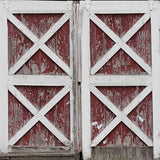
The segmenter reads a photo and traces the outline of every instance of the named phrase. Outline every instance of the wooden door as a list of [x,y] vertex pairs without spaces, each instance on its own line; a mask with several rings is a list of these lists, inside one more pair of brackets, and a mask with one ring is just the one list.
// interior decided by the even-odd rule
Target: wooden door
[[[96,160],[106,158],[106,149],[110,147],[115,148],[115,147],[124,148],[135,147],[154,148],[154,157],[159,159],[160,151],[160,111],[159,107],[160,103],[160,63],[158,25],[158,2],[120,2],[116,1],[105,2],[101,1],[93,2],[87,0],[76,5],[72,2],[32,1],[0,1],[0,46],[1,56],[0,71],[1,75],[0,82],[0,151],[4,153],[34,153],[73,154],[79,152],[82,144],[82,152],[84,160],[92,158]],[[97,157],[91,156],[91,150],[99,153]],[[81,131],[79,126],[82,126],[82,141],[81,138]],[[77,121],[81,115],[83,121]],[[77,107],[81,104],[82,110]],[[76,75],[81,75],[82,82],[80,78]],[[120,158],[123,150],[120,150]],[[81,98],[82,102],[77,101]]]
[[[110,158],[123,159],[124,149],[128,147],[142,147],[147,148],[154,147],[154,156],[155,158],[159,157],[159,145],[157,130],[160,130],[159,125],[157,125],[160,118],[159,113],[159,98],[156,96],[159,95],[159,77],[158,73],[160,68],[158,62],[159,58],[158,47],[158,19],[156,7],[156,2],[142,2],[138,1],[134,2],[129,1],[125,2],[116,1],[110,2],[82,2],[83,10],[82,35],[82,142],[82,146],[84,159],[92,158],[98,160]],[[109,148],[113,148],[112,154],[110,157]],[[94,156],[91,156],[91,147],[93,152]],[[134,159],[134,154],[129,158]],[[117,147],[119,150],[115,151]]]
[[75,122],[73,118],[74,113],[73,78],[73,52],[71,35],[73,18],[72,17],[72,2],[48,2],[43,1],[38,2],[34,1],[23,1],[0,2],[1,11],[0,15],[2,19],[1,24],[1,39],[2,59],[1,66],[3,69],[1,83],[2,81],[1,91],[1,107],[2,105],[1,114],[1,138],[0,147],[2,152],[14,152],[18,153],[29,152],[36,152],[67,153],[67,154],[75,152],[74,144],[75,134],[73,127]]

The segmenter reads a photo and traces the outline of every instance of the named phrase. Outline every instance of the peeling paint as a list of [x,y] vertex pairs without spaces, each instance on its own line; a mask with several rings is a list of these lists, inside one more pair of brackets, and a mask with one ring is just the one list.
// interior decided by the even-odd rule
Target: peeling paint
[[[64,71],[51,60],[45,53],[39,50],[17,71],[16,75],[66,75]],[[39,122],[37,122],[14,146],[37,147],[53,147],[64,146],[48,129]],[[8,53],[9,69],[33,46],[32,42],[8,20]],[[17,14],[13,16],[15,16],[34,34],[39,38],[40,38],[61,18],[63,14]],[[69,93],[59,101],[45,116],[61,133],[63,133],[66,138],[70,139],[70,95]],[[60,90],[64,87],[54,87],[48,86],[44,87],[38,86],[15,86],[20,92],[36,109],[41,110]],[[9,109],[9,124],[8,128],[9,132],[9,139],[15,135],[33,116],[9,91],[8,107]],[[69,20],[45,43],[60,58],[69,66],[70,64],[70,35]]]
[[144,119],[140,116],[138,118],[141,123],[143,123]]
[[103,126],[103,124],[101,124],[96,127],[100,130]]
[[[131,58],[121,49],[95,74],[98,75],[146,75],[147,73]],[[105,96],[121,111],[122,111],[143,91],[145,87],[138,87],[140,86],[132,87],[123,87],[119,86],[115,87],[109,86],[111,87],[98,86],[97,89]],[[91,67],[95,65],[113,46],[116,43],[108,37],[106,34],[91,21],[90,24],[90,41]],[[128,46],[138,55],[150,66],[152,66],[151,61],[151,24],[150,20],[148,20],[127,43]],[[152,115],[152,94],[149,94],[128,116],[128,118],[145,133],[148,137],[152,139],[153,116]],[[111,123],[116,116],[110,111],[107,108],[98,98],[91,94],[91,110],[92,132],[92,139],[98,136],[103,130],[106,127]],[[145,146],[145,144],[127,127],[121,122],[117,127],[102,140],[97,146]],[[121,38],[125,35],[130,28],[144,15],[142,14],[98,14],[97,16],[117,35]],[[97,125],[93,125],[95,121],[99,123]]]
[[98,124],[98,122],[92,122],[92,126],[97,126]]

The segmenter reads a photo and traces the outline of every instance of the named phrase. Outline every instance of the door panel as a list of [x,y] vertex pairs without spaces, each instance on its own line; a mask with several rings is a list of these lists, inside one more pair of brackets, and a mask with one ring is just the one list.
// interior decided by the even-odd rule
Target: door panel
[[[145,70],[134,61],[132,57],[127,54],[122,47],[117,52],[113,53],[114,55],[108,60],[106,62],[96,73],[96,76],[101,75],[136,75],[142,75],[147,74]],[[95,88],[97,88],[100,96],[105,96],[115,107],[121,111],[124,111],[129,104],[146,88],[144,87],[134,86],[130,87],[122,86],[124,87],[119,86],[113,87],[111,86],[107,87],[103,86],[99,86]],[[132,30],[132,27],[136,24],[137,20],[139,23],[143,18],[143,14],[122,14],[118,15],[116,14],[112,15],[102,14],[100,15],[96,15],[99,20],[113,31],[117,36],[121,38],[126,37],[127,32]],[[102,57],[107,56],[115,45],[110,38],[103,40],[105,33],[91,20],[90,31],[90,40],[91,61],[93,64],[95,60],[96,61],[93,67],[96,67],[96,64],[101,63]],[[136,54],[145,61],[147,61],[151,66],[151,26],[150,21],[148,16],[146,22],[141,29],[136,32],[136,34],[131,37],[132,39],[126,38],[129,39],[127,43],[133,51],[138,52],[134,54]],[[122,123],[118,123],[114,130],[109,133],[98,145],[103,146],[132,146],[137,145],[143,146],[144,144],[132,131]],[[141,102],[140,106],[136,106],[129,115],[130,119],[142,129],[146,133],[148,132],[150,138],[152,138],[152,101],[151,96],[144,101],[146,102]],[[106,106],[102,103],[103,106],[97,110],[97,99],[91,99],[91,108],[95,110],[93,114],[92,111],[91,112],[92,117],[91,117],[94,129],[97,130],[97,134],[92,133],[93,140],[99,135],[107,126],[104,122],[106,117],[109,121],[108,126],[112,121],[114,112],[108,113],[108,115],[103,115],[103,111]],[[99,98],[95,91],[93,94],[99,99]],[[109,46],[111,40],[113,45]],[[110,120],[110,113],[112,118]],[[106,43],[106,48],[104,47]],[[148,112],[148,116],[146,115]],[[145,108],[142,107],[145,106]]]
[[[72,80],[73,70],[73,59],[71,34],[72,30],[72,25],[71,2],[53,2],[40,2],[31,2],[10,2],[10,8],[6,8],[7,18],[8,46],[8,114],[8,140],[8,144],[5,144],[8,149],[8,145],[11,152],[19,152],[19,148],[24,151],[40,151],[43,147],[43,152],[47,151],[58,152],[74,153],[74,145],[73,120],[73,105],[74,101],[73,96]],[[22,8],[25,4],[28,8]],[[40,7],[36,7],[37,3]],[[53,5],[52,9],[49,7]]]
[[[84,159],[91,157],[91,147],[94,147],[93,151],[98,157],[98,147],[103,147],[102,155],[105,147],[109,152],[109,147],[118,147],[122,148],[127,147],[152,147],[155,142],[153,138],[154,131],[153,122],[153,118],[156,122],[154,115],[155,108],[158,107],[153,100],[155,89],[153,86],[153,78],[156,72],[152,73],[153,63],[155,63],[154,55],[158,53],[157,47],[154,51],[152,34],[154,34],[153,24],[157,26],[155,23],[153,13],[150,4],[146,2],[93,2],[87,4],[82,2],[81,4],[84,5],[82,31],[82,103],[82,135]],[[156,156],[156,150],[154,147],[154,153]],[[120,153],[120,158],[125,158],[121,155]]]

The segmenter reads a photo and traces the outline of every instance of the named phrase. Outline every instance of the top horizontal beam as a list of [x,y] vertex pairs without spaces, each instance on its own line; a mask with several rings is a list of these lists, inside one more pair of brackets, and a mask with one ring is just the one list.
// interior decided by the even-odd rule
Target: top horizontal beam
[[145,13],[150,10],[150,5],[148,1],[93,1],[88,4],[85,3],[87,2],[81,2],[81,4],[85,4],[90,6],[88,6],[89,11],[93,12],[91,13],[103,14],[107,13],[108,14],[114,14],[118,13],[120,14],[129,13],[127,14],[132,13]]
[[[32,13],[65,13],[71,10],[72,6],[72,1],[67,2],[63,1],[9,1],[8,4],[8,8],[9,12],[14,13],[29,13],[27,14]],[[1,5],[2,3],[2,2],[0,3]]]

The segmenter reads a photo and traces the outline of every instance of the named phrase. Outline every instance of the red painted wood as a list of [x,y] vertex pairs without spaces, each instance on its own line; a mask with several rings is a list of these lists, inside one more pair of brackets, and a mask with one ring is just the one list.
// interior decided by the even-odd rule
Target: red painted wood
[[8,53],[9,68],[14,65],[17,60],[33,46],[32,40],[31,42],[21,31],[20,31],[10,22],[8,20],[8,47],[9,55]]
[[115,44],[107,35],[102,32],[100,28],[98,28],[91,20],[90,25],[90,30],[91,28],[90,35],[90,42],[91,48],[90,46],[91,52],[91,66],[93,66],[105,53],[107,51]]
[[44,52],[40,50],[38,50],[35,55],[32,56],[29,61],[28,61],[18,70],[16,74],[36,75],[36,74],[41,75],[39,74],[48,75],[66,75],[66,73],[57,65],[47,56],[46,56]]
[[16,14],[15,16],[30,30],[39,38],[43,36],[50,28],[53,24],[54,24],[61,18],[63,14],[53,14],[55,15],[51,14]]
[[69,46],[70,48],[69,37],[69,21],[67,21],[61,28],[61,29],[56,32],[47,42],[46,45],[60,57],[64,62],[70,66],[70,50]]
[[[135,75],[146,74],[146,72],[129,57],[123,50],[119,50],[117,54],[99,70],[97,74],[124,75]],[[15,74],[36,74],[65,75],[64,71],[53,62],[40,50]],[[63,144],[49,132],[41,123],[37,123],[25,136],[15,144],[19,146],[40,146],[44,147],[49,146],[60,146]],[[34,44],[12,24],[8,21],[9,47],[9,68],[14,65],[17,60]],[[70,102],[69,93],[45,116],[70,140]],[[98,145],[103,146],[144,146],[144,143],[122,123],[121,123]],[[91,95],[91,109],[92,131],[92,139],[94,139],[116,116],[110,111],[93,95]],[[22,126],[26,124],[28,120],[32,118],[32,114],[9,92],[9,138],[11,138]],[[62,15],[58,14],[54,15],[41,14],[35,15],[32,14],[28,15],[15,15],[23,23],[38,37],[42,37],[46,32]],[[143,89],[143,87],[136,87],[98,87],[99,90],[106,96],[121,110],[123,110],[131,100],[137,96]],[[152,97],[150,94],[146,99],[135,108],[128,116],[134,123],[138,126],[152,139]],[[148,21],[127,43],[131,48],[151,66],[151,56],[150,21]],[[68,22],[57,31],[45,44],[60,57],[68,66],[70,65],[69,46],[69,22]],[[114,45],[114,42],[106,35],[91,21],[91,67]],[[57,87],[23,87],[16,86],[32,104],[38,109],[44,106],[61,88]],[[97,16],[107,24],[118,36],[122,37],[142,15],[134,14],[136,15],[99,15]]]
[[[121,49],[95,74],[97,75],[101,74],[114,75],[141,75],[148,74]],[[152,139],[152,94],[149,94],[127,117],[142,130],[146,135]],[[122,87],[97,87],[119,110],[123,110],[145,87]],[[144,146],[145,144],[127,127],[121,122],[109,135],[100,142],[99,146]],[[93,66],[115,43],[100,29],[91,21],[90,24],[90,38],[91,62],[91,66]],[[151,25],[149,20],[127,43],[145,62],[151,66]],[[114,119],[115,115],[102,104],[96,97],[91,94],[91,110],[92,132],[92,140]],[[137,14],[131,15],[132,14],[124,15],[125,14],[117,15],[102,15],[97,15],[106,25],[120,37],[122,37],[142,16],[141,14]]]
[[8,94],[9,100],[8,98],[9,106],[8,104],[9,114],[8,112],[9,116],[8,122],[9,126],[8,128],[9,132],[9,140],[21,127],[22,129],[23,125],[27,123],[33,116],[17,99],[9,92],[9,96]]
[[105,105],[92,94],[91,95],[91,114],[92,130],[92,140],[107,126],[115,117],[115,115],[108,109],[107,108]]
[[[19,70],[16,74],[33,75],[38,75],[42,74],[49,75],[65,75],[64,71],[58,66],[48,57],[40,50],[38,50]],[[63,144],[39,122],[35,126],[22,137],[16,144],[16,146],[39,147],[48,147],[63,146]],[[15,15],[21,22],[39,38],[40,38],[47,32],[50,27],[54,24],[61,18],[62,14],[18,14],[20,15]],[[14,65],[21,56],[26,53],[28,49],[32,47],[33,43],[10,22],[8,20],[8,37],[9,47],[8,45],[9,53],[9,68]],[[70,95],[69,93],[59,102],[45,115],[51,123],[52,123],[70,140]],[[15,86],[35,107],[39,110],[47,104],[63,87],[45,87],[37,86],[39,87],[29,86]],[[33,116],[10,92],[9,94],[9,132],[9,139],[33,117]],[[46,45],[60,57],[69,67],[70,64],[70,47],[69,37],[69,20],[46,42]]]
[[152,128],[153,122],[153,118],[152,114],[153,116],[152,105],[152,94],[149,94],[137,107],[136,109],[131,112],[128,116],[128,118],[130,118],[136,125],[140,127],[145,134],[150,138],[152,139],[153,135]]

